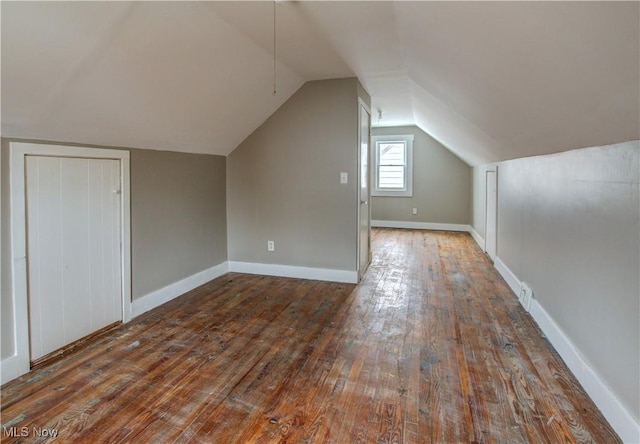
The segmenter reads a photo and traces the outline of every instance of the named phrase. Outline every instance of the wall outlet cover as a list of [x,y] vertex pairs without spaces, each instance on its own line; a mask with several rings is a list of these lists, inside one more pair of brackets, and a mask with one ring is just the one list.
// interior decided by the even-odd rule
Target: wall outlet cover
[[518,297],[519,301],[528,313],[531,307],[531,303],[533,296],[533,292],[531,288],[524,280],[521,284],[521,288],[520,293]]

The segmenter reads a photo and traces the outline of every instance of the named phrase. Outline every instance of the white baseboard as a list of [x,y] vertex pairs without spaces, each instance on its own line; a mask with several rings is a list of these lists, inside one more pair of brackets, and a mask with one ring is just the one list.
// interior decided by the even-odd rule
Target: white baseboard
[[470,232],[471,228],[470,225],[464,224],[434,223],[422,222],[400,221],[376,220],[371,220],[371,227],[391,228],[414,229],[437,230]]
[[[616,432],[625,443],[640,443],[640,423],[636,421],[629,411],[609,389],[605,383],[582,357],[579,350],[534,297],[531,301],[530,313],[544,334],[590,397]],[[521,282],[500,258],[496,258],[494,265],[517,297],[520,292]]]
[[28,372],[30,367],[29,359],[27,356],[26,360],[16,354],[14,355],[3,359],[0,363],[0,384],[4,384]]
[[474,226],[470,226],[469,232],[473,238],[483,251],[484,251],[485,246],[485,242],[482,236],[480,236],[478,232],[472,227]]
[[356,271],[330,269],[270,264],[229,261],[229,271],[234,272],[296,278],[337,282],[350,283],[358,283],[358,275]]
[[579,351],[552,318],[544,309],[537,300],[533,299],[531,305],[531,315],[588,394],[614,429],[625,443],[640,443],[640,424],[633,417],[627,409],[609,389],[599,376],[582,357]]
[[[131,305],[131,319],[139,315],[173,299],[203,284],[228,272],[228,262],[223,263],[202,271],[144,296],[133,301]],[[0,383],[3,384],[24,374],[29,372],[30,365],[28,355],[20,356],[18,354],[5,358],[0,361]]]
[[471,225],[463,224],[431,223],[421,222],[399,221],[375,220],[371,220],[371,227],[390,228],[415,229],[436,230],[469,232],[473,238],[484,252],[485,242],[483,238]]
[[226,273],[229,271],[228,262],[224,262],[215,266],[197,273],[193,275],[174,283],[132,301],[132,319],[177,297],[201,285]]
[[521,289],[521,282],[518,278],[506,265],[498,256],[494,262],[494,266],[496,269],[504,279],[516,296],[517,297],[519,296]]

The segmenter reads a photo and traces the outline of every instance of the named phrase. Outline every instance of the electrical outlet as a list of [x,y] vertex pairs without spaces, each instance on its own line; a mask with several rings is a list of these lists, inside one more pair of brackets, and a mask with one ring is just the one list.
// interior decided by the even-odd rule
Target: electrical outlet
[[533,292],[530,286],[527,283],[523,282],[521,284],[521,289],[519,297],[518,296],[519,301],[528,313],[531,307],[531,303],[533,296]]
[[412,214],[415,215],[419,214],[418,213],[418,209],[417,208],[413,208],[412,210]]
[[270,240],[268,240],[267,243],[267,247],[268,251],[272,252],[275,251],[275,245],[274,241]]

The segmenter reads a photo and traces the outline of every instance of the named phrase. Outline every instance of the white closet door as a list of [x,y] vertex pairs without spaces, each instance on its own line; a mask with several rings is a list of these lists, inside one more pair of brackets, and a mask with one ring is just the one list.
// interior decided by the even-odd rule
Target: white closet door
[[120,254],[120,207],[119,202],[120,173],[119,162],[115,160],[37,156],[26,156],[26,171],[28,268],[31,360],[35,360],[68,344],[122,319],[122,304]]
[[486,212],[485,235],[485,250],[491,259],[495,261],[497,254],[497,171],[486,171]]

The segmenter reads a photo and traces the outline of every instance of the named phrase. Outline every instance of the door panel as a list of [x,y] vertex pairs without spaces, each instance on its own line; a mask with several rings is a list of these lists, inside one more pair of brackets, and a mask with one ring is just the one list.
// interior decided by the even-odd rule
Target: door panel
[[497,253],[497,171],[487,171],[486,176],[486,213],[485,236],[485,250],[491,259],[495,260]]
[[31,360],[35,360],[91,333],[122,319],[120,251],[120,216],[119,195],[120,173],[118,160],[68,158],[41,156],[26,156],[27,236]]
[[360,203],[359,208],[359,279],[361,279],[369,264],[371,259],[370,246],[370,228],[371,224],[370,219],[370,164],[369,160],[370,156],[370,114],[361,103],[359,109],[359,199]]

